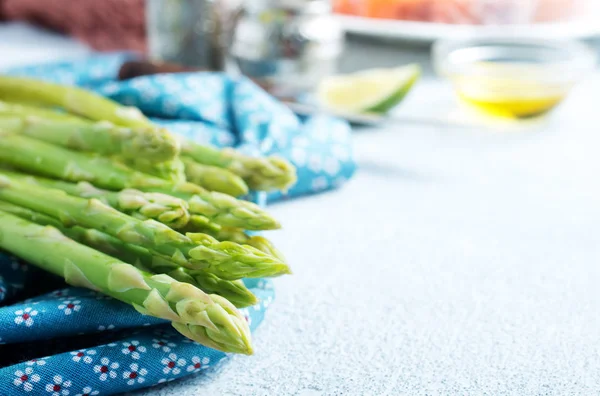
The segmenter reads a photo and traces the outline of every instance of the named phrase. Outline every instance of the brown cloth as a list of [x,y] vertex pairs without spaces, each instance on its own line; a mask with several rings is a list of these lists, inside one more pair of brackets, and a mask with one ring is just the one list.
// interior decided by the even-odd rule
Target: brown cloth
[[95,49],[100,50],[131,50],[145,52],[147,47],[146,43],[145,10],[144,0],[0,0],[0,18],[10,20],[23,20],[71,35],[85,42]]

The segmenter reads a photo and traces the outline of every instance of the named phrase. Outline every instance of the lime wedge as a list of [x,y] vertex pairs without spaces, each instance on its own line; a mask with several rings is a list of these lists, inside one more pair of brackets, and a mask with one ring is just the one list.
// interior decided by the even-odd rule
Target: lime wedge
[[351,74],[333,76],[326,79],[320,84],[317,94],[318,99],[321,105],[332,110],[348,113],[385,113],[400,103],[421,75],[420,66],[411,64],[406,66],[390,69],[373,69]]

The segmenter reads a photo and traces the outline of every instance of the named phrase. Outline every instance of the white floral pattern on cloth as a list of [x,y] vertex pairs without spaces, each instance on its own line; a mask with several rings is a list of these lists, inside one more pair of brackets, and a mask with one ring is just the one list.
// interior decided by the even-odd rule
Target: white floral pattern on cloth
[[145,381],[145,377],[149,372],[144,368],[140,368],[137,363],[133,363],[129,365],[130,371],[123,371],[123,378],[127,381],[127,385],[131,386],[135,384],[141,384]]
[[[202,371],[222,361],[227,355],[223,353],[188,341],[162,320],[160,326],[142,327],[149,319],[140,315],[134,310],[120,310],[126,304],[107,305],[107,301],[95,300],[86,290],[73,288],[68,291],[70,298],[81,300],[85,307],[98,315],[90,329],[91,333],[97,333],[97,320],[121,314],[123,322],[133,321],[138,323],[137,329],[133,329],[118,342],[110,342],[90,348],[76,350],[0,368],[0,395],[25,394],[25,388],[32,394],[52,394],[45,391],[51,384],[53,393],[56,385],[61,387],[60,391],[69,390],[68,396],[110,394],[121,392],[125,389],[137,389],[170,381]],[[265,304],[273,299],[274,292],[270,280],[254,279],[246,281],[247,286],[255,293],[261,302],[257,307],[243,311],[253,331],[260,323],[265,316]],[[60,323],[67,321],[67,326],[77,325],[83,319],[77,319],[72,315],[66,316],[56,309],[56,299],[50,293],[46,303],[43,295],[34,299],[42,310],[48,307],[49,312],[56,313],[56,323],[47,328],[51,330]],[[36,322],[29,329],[39,334],[46,329]],[[140,353],[139,359],[134,359],[132,353],[136,351]],[[62,384],[54,380],[57,375],[61,377]],[[0,261],[7,257],[0,255]],[[13,318],[14,307],[10,311]]]
[[24,309],[20,309],[14,312],[15,316],[14,321],[17,325],[23,324],[28,327],[32,326],[34,323],[34,317],[38,315],[38,311],[30,307]]
[[[279,155],[289,159],[298,167],[299,182],[285,194],[277,193],[269,194],[268,200],[284,199],[335,187],[351,177],[355,169],[348,125],[336,119],[324,117],[301,119],[246,79],[236,79],[217,73],[198,73],[142,77],[124,82],[116,81],[117,71],[123,61],[132,55],[110,54],[94,56],[79,61],[49,64],[15,70],[11,73],[84,86],[119,101],[139,106],[146,114],[176,133],[199,142],[222,147],[237,145],[238,150],[253,155]],[[70,395],[108,395],[171,381],[194,373],[225,360],[227,355],[187,340],[162,320],[141,315],[127,305],[87,290],[76,288],[65,288],[8,306],[0,306],[0,341],[10,344],[71,337],[84,334],[95,341],[84,349],[79,346],[43,359],[45,364],[21,362],[0,368],[0,395],[25,394],[47,394],[46,385],[60,386],[60,392],[68,391]],[[0,289],[0,304],[19,293],[36,270],[10,256],[0,254]],[[273,300],[274,293],[271,281],[258,279],[245,282],[262,302],[244,313],[252,331],[262,322],[268,303]],[[253,194],[250,198],[261,204],[266,203],[265,194]],[[103,337],[114,337],[109,341],[102,341]],[[54,380],[59,375],[62,383]]]
[[156,349],[160,349],[164,352],[170,352],[173,347],[176,347],[176,344],[165,339],[153,339],[152,347]]
[[116,362],[111,362],[109,358],[105,357],[100,359],[100,364],[94,366],[94,372],[98,374],[101,381],[105,381],[109,379],[113,379],[117,377],[116,369],[118,369],[120,365]]
[[116,328],[115,325],[111,324],[107,325],[102,325],[98,326],[97,330],[100,331],[110,331],[115,329]]
[[81,350],[70,352],[72,356],[72,360],[75,362],[81,362],[87,364],[91,364],[97,352],[93,349],[81,349]]
[[99,395],[100,392],[98,390],[94,390],[92,387],[88,386],[87,386],[83,388],[80,393],[78,393],[74,396],[94,396]]
[[[88,290],[79,288],[57,290],[50,293],[29,299],[25,302],[5,307],[0,306],[0,339],[7,344],[32,341],[72,335],[97,333],[101,331],[140,327],[147,322],[152,325],[163,324],[163,320],[140,315],[132,315],[130,307],[113,299],[101,300],[96,299],[96,293],[90,294]],[[13,271],[5,266],[4,262],[10,262],[10,257],[0,254],[0,274],[4,275],[4,271]],[[22,274],[30,274],[33,278],[48,276],[42,272],[32,270]],[[103,312],[112,312],[111,316]]]
[[13,385],[22,390],[26,392],[30,392],[34,389],[34,384],[39,382],[41,378],[39,374],[35,373],[33,367],[26,367],[22,370],[18,370],[13,373],[15,377],[13,381]]
[[55,375],[52,380],[52,382],[47,384],[45,388],[46,392],[50,393],[53,396],[68,396],[70,391],[68,389],[71,385],[71,380],[63,380],[62,376],[58,375]]
[[177,375],[181,372],[181,368],[186,365],[186,360],[182,358],[178,358],[178,357],[175,353],[171,353],[160,361],[164,365],[163,370],[163,374],[170,374]]
[[52,296],[58,298],[56,299],[61,299],[69,295],[69,290],[71,289],[59,289],[61,290],[56,290],[49,294]]
[[65,315],[70,315],[75,312],[78,312],[81,308],[81,301],[79,300],[64,300],[58,307],[59,310],[63,311]]
[[26,365],[31,366],[43,366],[46,364],[46,360],[43,358],[39,359],[32,359],[26,362]]
[[191,359],[191,364],[187,367],[187,371],[196,373],[203,369],[209,368],[210,358],[206,357],[201,358],[198,356],[193,356]]
[[146,352],[146,347],[142,345],[140,345],[139,341],[135,340],[134,341],[122,343],[123,349],[121,350],[123,354],[128,355],[129,355],[134,359],[136,360],[140,358],[141,354]]

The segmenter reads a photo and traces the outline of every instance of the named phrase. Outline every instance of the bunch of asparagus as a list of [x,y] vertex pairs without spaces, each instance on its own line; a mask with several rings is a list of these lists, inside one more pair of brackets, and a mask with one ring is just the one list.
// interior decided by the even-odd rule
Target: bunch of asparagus
[[253,190],[288,189],[296,180],[295,168],[285,160],[277,157],[260,158],[243,155],[231,149],[220,150],[177,138],[168,131],[153,124],[137,108],[127,107],[82,89],[22,78],[0,76],[0,248],[64,278],[69,284],[99,291],[131,305],[141,313],[169,320],[176,329],[190,339],[221,351],[252,354],[249,326],[236,309],[256,304],[258,300],[243,283],[243,278],[280,276],[291,272],[281,253],[265,237],[249,235],[246,231],[279,229],[279,223],[259,206],[237,198]]

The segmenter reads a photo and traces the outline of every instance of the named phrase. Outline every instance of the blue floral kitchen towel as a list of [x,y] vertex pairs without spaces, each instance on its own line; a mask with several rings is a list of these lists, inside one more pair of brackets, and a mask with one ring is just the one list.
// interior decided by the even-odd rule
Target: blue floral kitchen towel
[[[202,346],[181,336],[163,321],[141,315],[126,305],[88,290],[68,287],[59,279],[7,255],[0,254],[0,396],[24,394],[62,396],[87,395],[107,395],[160,384],[210,368],[226,358],[225,354]],[[263,203],[318,192],[341,185],[353,175],[356,166],[353,161],[349,125],[339,120],[323,116],[301,119],[248,80],[219,73],[198,73],[146,76],[124,81],[117,81],[118,70],[124,61],[131,58],[131,54],[110,54],[90,57],[80,61],[41,65],[13,70],[8,73],[86,87],[128,105],[135,105],[157,122],[180,134],[199,142],[219,146],[234,146],[250,154],[261,155],[277,154],[289,159],[298,169],[299,182],[285,194],[256,195],[251,198]],[[257,306],[241,310],[253,330],[258,326],[275,294],[269,280],[247,280],[247,285],[262,300]]]
[[[200,345],[183,337],[164,320],[141,315],[124,303],[86,289],[65,287],[59,279],[6,255],[0,255],[0,305],[7,302],[11,304],[0,308],[0,355],[0,395],[5,396],[28,394],[60,396],[85,395],[109,395],[168,382],[212,367],[225,358],[226,354]],[[258,326],[274,296],[271,281],[253,280],[245,282],[261,301],[258,305],[240,310],[253,330]],[[43,289],[56,289],[51,292],[15,302],[15,297]]]

